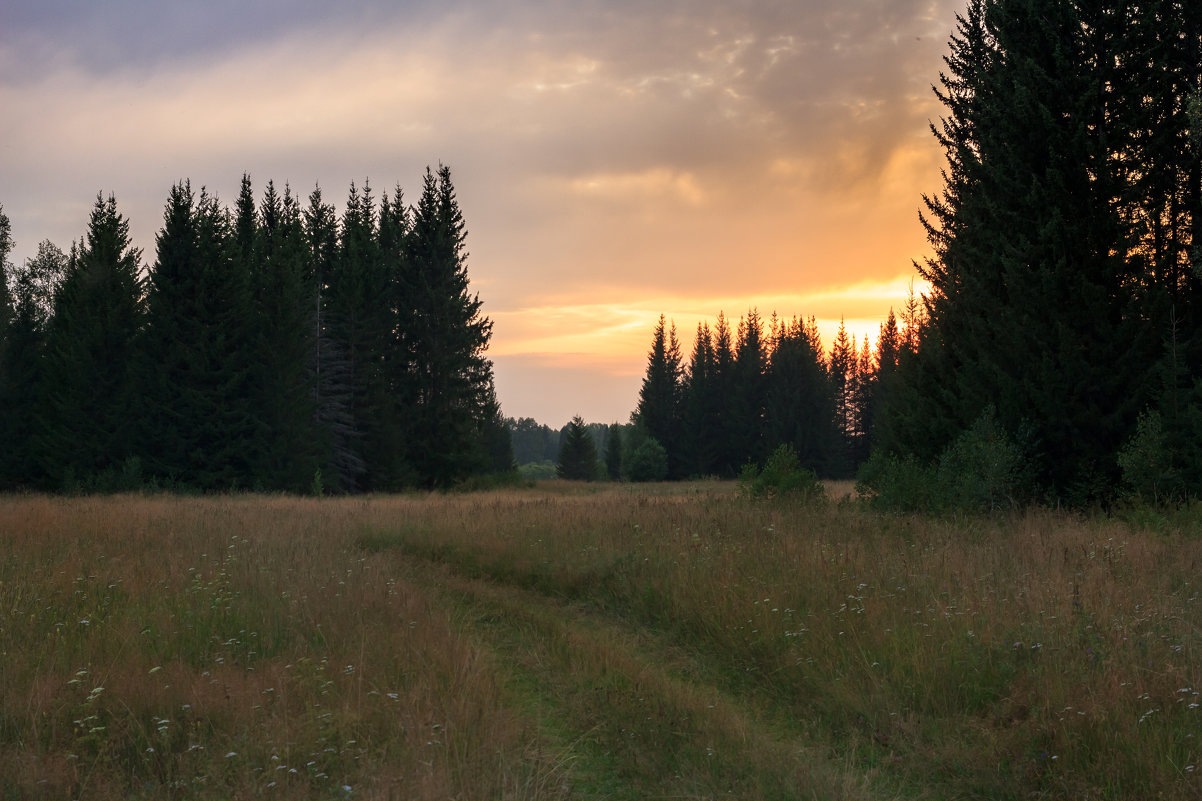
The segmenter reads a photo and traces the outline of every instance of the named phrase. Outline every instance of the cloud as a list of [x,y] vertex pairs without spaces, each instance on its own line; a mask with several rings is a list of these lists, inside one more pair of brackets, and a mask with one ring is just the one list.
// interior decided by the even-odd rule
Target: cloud
[[[0,38],[0,201],[13,221],[18,260],[46,237],[62,246],[82,234],[96,190],[113,191],[149,261],[169,187],[184,177],[232,202],[243,170],[261,187],[270,178],[304,196],[318,182],[328,200],[341,201],[350,181],[370,178],[377,193],[399,182],[413,200],[426,164],[450,164],[468,225],[471,279],[497,324],[493,347],[511,359],[521,351],[624,352],[639,365],[646,345],[590,316],[602,310],[634,308],[651,318],[696,302],[704,315],[791,295],[810,300],[781,312],[823,315],[815,295],[860,281],[889,282],[927,249],[917,215],[920,192],[937,189],[939,154],[925,126],[938,111],[930,91],[959,0],[671,0],[649,3],[633,0],[469,0],[390,2],[384,0],[175,3],[123,0],[103,4],[46,0],[9,4]],[[521,315],[558,306],[563,341],[528,328]]]

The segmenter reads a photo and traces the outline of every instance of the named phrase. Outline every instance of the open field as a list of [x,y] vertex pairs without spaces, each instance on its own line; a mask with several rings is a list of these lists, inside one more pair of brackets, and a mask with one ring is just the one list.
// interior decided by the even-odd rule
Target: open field
[[849,502],[813,505],[748,502],[722,483],[642,487],[548,483],[531,490],[319,500],[254,496],[216,497],[3,498],[0,516],[0,798],[594,799],[1195,798],[1202,796],[1202,614],[1197,607],[1202,540],[1040,511],[986,521],[883,517]]

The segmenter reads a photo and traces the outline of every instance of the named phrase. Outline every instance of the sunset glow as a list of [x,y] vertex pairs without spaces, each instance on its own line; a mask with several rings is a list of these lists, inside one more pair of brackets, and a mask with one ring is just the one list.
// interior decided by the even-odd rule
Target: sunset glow
[[469,272],[495,328],[491,348],[502,411],[559,426],[575,413],[597,421],[625,420],[634,406],[651,330],[661,312],[675,321],[686,357],[697,323],[723,312],[734,323],[752,307],[764,315],[816,317],[827,344],[842,318],[857,340],[874,336],[890,308],[899,309],[927,246],[917,216],[922,194],[938,191],[940,156],[927,125],[940,112],[931,91],[959,4],[948,0],[829,0],[800,4],[698,2],[677,8],[598,0],[565,6],[532,0],[512,4],[351,2],[332,9],[300,0],[270,13],[223,1],[187,10],[126,0],[98,7],[62,2],[9,4],[0,33],[0,201],[12,222],[18,262],[48,238],[65,249],[83,232],[96,191],[113,192],[149,267],[168,188],[184,177],[232,204],[243,171],[260,192],[269,178],[305,197],[316,183],[339,208],[351,181],[370,179],[375,196],[398,185],[414,200],[425,165],[450,164],[468,227]]

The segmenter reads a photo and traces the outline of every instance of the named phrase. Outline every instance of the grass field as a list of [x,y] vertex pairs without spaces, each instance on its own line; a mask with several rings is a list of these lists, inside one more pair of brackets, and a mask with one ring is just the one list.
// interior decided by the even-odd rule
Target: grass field
[[0,509],[0,798],[585,799],[701,798],[790,799],[1202,798],[1202,615],[1197,602],[1202,539],[1048,512],[964,521],[882,516],[848,500],[822,504],[752,503],[723,483],[640,486],[548,483],[530,490],[338,499],[135,496],[82,498],[6,497]]

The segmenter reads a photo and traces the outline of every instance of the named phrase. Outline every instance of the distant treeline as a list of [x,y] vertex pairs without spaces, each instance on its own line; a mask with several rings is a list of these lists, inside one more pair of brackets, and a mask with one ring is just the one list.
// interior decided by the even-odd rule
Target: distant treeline
[[754,308],[734,328],[721,312],[712,330],[708,323],[699,323],[689,361],[684,363],[675,328],[661,318],[654,332],[646,373],[634,418],[637,428],[666,450],[667,478],[707,476],[734,477],[748,461],[761,464],[779,445],[790,445],[804,466],[825,477],[847,478],[866,457],[883,386],[890,383],[902,351],[914,349],[918,300],[911,298],[901,326],[892,312],[880,329],[875,351],[866,339],[859,345],[842,324],[827,355],[813,318],[782,321],[774,315],[766,325]]
[[358,491],[451,485],[469,475],[512,468],[510,442],[495,399],[491,363],[484,355],[492,331],[477,296],[470,294],[464,254],[465,225],[447,167],[427,171],[417,205],[406,206],[400,187],[376,201],[368,184],[352,186],[341,219],[316,187],[305,205],[269,182],[258,205],[245,176],[233,211],[185,181],[171,188],[148,272],[112,197],[97,197],[86,235],[66,253],[44,241],[35,257],[15,269],[6,259],[13,245],[8,218],[0,215],[0,385],[0,486],[48,489],[116,489],[146,486],[202,490]]
[[931,130],[946,154],[943,191],[923,199],[923,220],[935,254],[917,269],[930,284],[897,352],[887,343],[872,357],[841,355],[839,343],[825,364],[804,324],[777,328],[763,344],[753,312],[733,345],[702,331],[688,368],[680,369],[672,338],[657,330],[637,415],[643,427],[666,445],[673,475],[730,471],[742,457],[756,459],[775,443],[792,443],[807,464],[834,476],[872,455],[863,477],[877,494],[916,507],[1009,505],[1032,500],[1082,505],[1109,504],[1124,494],[1157,503],[1202,496],[1202,4],[1165,0],[1137,3],[1066,0],[970,0],[957,25],[935,90],[947,113]]
[[[558,458],[565,434],[569,430],[570,422],[557,430],[532,418],[518,418],[506,417],[505,424],[510,433],[514,458],[517,465],[545,462],[555,463]],[[611,427],[600,423],[589,423],[586,427],[589,434],[602,455],[608,446],[608,440]]]

